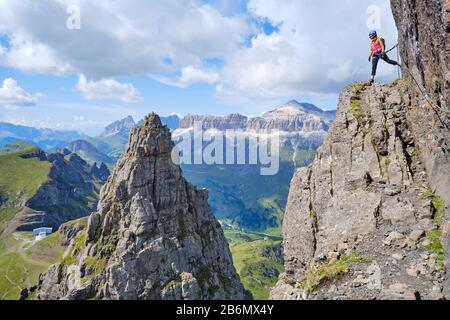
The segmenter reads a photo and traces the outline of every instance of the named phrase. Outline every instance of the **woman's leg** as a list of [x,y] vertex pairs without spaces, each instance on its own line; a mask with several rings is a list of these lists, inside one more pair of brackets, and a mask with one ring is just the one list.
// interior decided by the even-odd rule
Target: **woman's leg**
[[390,59],[387,54],[385,54],[381,56],[381,60],[382,59],[389,64],[394,65],[398,65],[398,62],[395,61]]
[[372,75],[371,79],[371,83],[373,83],[374,82],[377,70],[377,68],[380,56],[378,55],[374,55],[372,58],[372,71],[371,75]]
[[372,77],[375,77],[376,76],[377,68],[380,56],[378,55],[374,55],[372,58]]

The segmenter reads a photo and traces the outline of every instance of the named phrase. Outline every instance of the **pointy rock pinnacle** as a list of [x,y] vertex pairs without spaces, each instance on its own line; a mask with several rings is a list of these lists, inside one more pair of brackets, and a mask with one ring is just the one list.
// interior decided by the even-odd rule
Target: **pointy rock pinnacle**
[[234,268],[228,245],[220,225],[211,212],[206,191],[195,189],[182,175],[180,167],[172,162],[171,153],[173,146],[169,129],[162,125],[159,117],[153,113],[146,117],[143,125],[134,129],[129,138],[128,148],[119,160],[113,173],[102,190],[97,211],[90,216],[87,228],[78,235],[67,252],[71,259],[64,258],[65,263],[54,266],[41,278],[38,299],[144,299],[149,300],[168,299],[243,299],[248,297]]
[[170,153],[174,146],[171,137],[170,129],[162,125],[160,118],[157,114],[152,113],[145,117],[144,124],[133,129],[130,134],[128,146],[126,151],[119,161],[117,167],[120,167],[120,164],[123,163],[122,159],[126,159],[130,154],[140,157],[147,157],[162,154]]
[[162,126],[162,123],[160,118],[157,114],[152,112],[153,113],[151,113],[145,117],[145,124],[146,126],[155,127],[157,128]]

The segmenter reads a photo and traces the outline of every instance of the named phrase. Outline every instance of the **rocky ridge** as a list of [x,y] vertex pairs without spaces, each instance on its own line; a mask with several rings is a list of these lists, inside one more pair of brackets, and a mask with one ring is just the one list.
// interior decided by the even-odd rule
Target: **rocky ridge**
[[160,118],[154,113],[145,118],[144,125],[132,130],[127,149],[118,162],[112,175],[102,190],[98,210],[90,216],[87,229],[74,237],[62,263],[51,267],[40,279],[38,298],[43,299],[240,299],[248,297],[233,266],[231,255],[221,227],[212,215],[207,201],[208,195],[207,190],[197,190],[183,178],[181,169],[171,161],[171,151],[174,146],[169,129],[161,124]]
[[223,131],[228,129],[241,130],[277,130],[289,132],[302,133],[323,132],[328,131],[329,126],[333,120],[335,115],[335,111],[324,111],[311,104],[301,103],[293,100],[274,110],[264,113],[260,116],[253,117],[249,117],[239,114],[232,114],[224,116],[196,115],[187,115],[180,120],[180,129],[185,129],[192,128],[195,122],[202,122],[204,130],[214,129]]
[[[433,203],[434,196],[428,189],[427,175],[416,150],[411,131],[406,120],[407,97],[402,86],[376,85],[368,88],[360,84],[346,88],[341,95],[337,117],[323,145],[318,151],[314,164],[308,168],[303,168],[297,171],[292,181],[283,227],[285,267],[286,271],[272,292],[273,299],[412,299],[419,297],[426,299],[437,299],[442,297],[442,288],[445,274],[441,252],[430,250],[439,223],[441,207]],[[335,274],[320,276],[321,272],[339,266],[346,266]]]

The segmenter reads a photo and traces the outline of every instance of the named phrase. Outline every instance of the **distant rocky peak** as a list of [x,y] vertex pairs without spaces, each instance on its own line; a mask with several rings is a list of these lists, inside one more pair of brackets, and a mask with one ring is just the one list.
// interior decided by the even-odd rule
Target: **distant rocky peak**
[[91,173],[93,177],[98,179],[101,181],[106,181],[108,178],[110,174],[110,172],[106,165],[103,162],[99,165],[96,164],[98,163],[94,163],[91,168]]
[[130,130],[136,126],[136,122],[134,120],[132,116],[127,116],[127,117],[121,120],[116,121],[111,124],[107,126],[102,134],[102,136],[108,136],[116,134],[120,134],[123,135],[128,136]]
[[280,115],[293,116],[301,114],[316,114],[321,115],[325,113],[325,111],[319,108],[313,104],[307,103],[301,103],[296,100],[292,100],[283,105],[278,108],[268,112],[264,113],[263,116]]

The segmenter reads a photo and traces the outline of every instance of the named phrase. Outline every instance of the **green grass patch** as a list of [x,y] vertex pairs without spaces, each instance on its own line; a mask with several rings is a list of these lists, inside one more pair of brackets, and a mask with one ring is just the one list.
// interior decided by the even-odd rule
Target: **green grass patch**
[[431,243],[424,248],[436,254],[437,256],[437,261],[440,267],[444,268],[445,255],[444,248],[441,241],[442,231],[442,220],[444,216],[444,209],[445,205],[443,199],[431,189],[426,189],[419,195],[419,199],[431,199],[431,204],[434,210],[433,219],[433,224],[438,228],[435,230],[431,230],[426,233],[426,239]]
[[0,156],[0,192],[8,195],[8,202],[12,203],[20,199],[25,201],[30,199],[33,196],[40,186],[48,180],[48,175],[52,166],[50,162],[40,160],[36,158],[24,159],[20,157],[21,155],[40,150],[36,148],[9,154],[4,156]]
[[434,197],[435,193],[429,188],[424,190],[419,194],[419,199],[427,199],[433,197]]
[[40,264],[31,264],[18,253],[12,252],[5,254],[0,254],[0,300],[18,300],[22,289],[32,286],[38,283],[38,278],[40,273],[45,272],[50,264],[47,266],[43,266]]
[[86,237],[87,237],[85,232],[81,232],[74,238],[72,246],[70,250],[63,258],[61,262],[62,265],[67,265],[65,266],[73,265],[77,264],[77,260],[78,256],[80,253],[85,247],[86,241]]
[[76,220],[72,220],[61,225],[64,226],[74,226],[87,227],[89,217],[84,217]]
[[361,263],[368,263],[368,260],[359,256],[356,252],[349,255],[343,255],[336,261],[325,264],[321,264],[313,263],[307,271],[306,271],[304,280],[301,284],[301,288],[306,289],[309,294],[313,293],[320,285],[326,281],[334,279],[338,277],[349,270],[349,268],[353,265]]
[[181,282],[178,280],[171,280],[165,284],[162,288],[162,290],[166,290],[170,289],[174,287]]
[[86,240],[87,236],[85,232],[81,232],[75,237],[74,242],[75,249],[79,252],[85,247]]
[[0,210],[0,231],[2,231],[7,221],[8,221],[16,215],[21,209],[19,208],[6,208]]
[[88,256],[84,259],[84,263],[88,266],[94,269],[94,276],[97,276],[102,273],[105,269],[108,261],[106,260],[108,259],[100,258],[97,256]]
[[21,152],[25,150],[32,150],[37,148],[33,145],[24,141],[18,140],[14,142],[9,144],[8,144],[2,148],[0,148],[0,156],[7,155],[14,153]]
[[356,99],[352,99],[350,103],[350,107],[349,110],[352,114],[358,121],[361,117],[361,102],[360,100],[355,98]]
[[25,250],[25,254],[34,260],[39,261],[48,261],[55,262],[60,261],[64,253],[65,248],[61,245],[62,235],[58,232],[56,232],[39,241],[34,245],[29,247]]
[[279,196],[271,196],[273,197],[262,198],[258,200],[258,204],[263,208],[268,210],[268,211],[272,212],[273,216],[276,221],[276,226],[267,228],[262,232],[269,235],[274,236],[282,236],[282,223],[284,215],[284,209],[280,206],[279,201]]
[[358,83],[357,83],[353,85],[353,87],[354,91],[350,99],[350,101],[349,112],[359,121],[361,117],[362,109],[361,98],[361,94],[365,87],[364,84]]
[[59,262],[63,253],[63,249],[59,243],[60,234],[56,233],[38,242],[33,242],[33,238],[30,233],[20,233],[10,234],[0,233],[0,300],[14,300],[19,299],[21,290],[37,284],[39,275],[47,270],[50,265]]
[[433,222],[435,226],[440,227],[441,225],[444,214],[444,208],[445,206],[443,198],[441,197],[432,190],[430,189],[426,189],[419,195],[419,199],[431,199],[431,203],[434,209],[434,211]]
[[76,256],[75,256],[71,254],[66,254],[61,261],[61,265],[68,266],[72,265],[76,265],[77,261]]
[[437,254],[437,260],[440,264],[442,267],[445,259],[444,250],[444,249],[440,239],[442,235],[442,230],[438,229],[436,230],[428,231],[426,234],[426,239],[431,243],[425,248],[436,254]]

